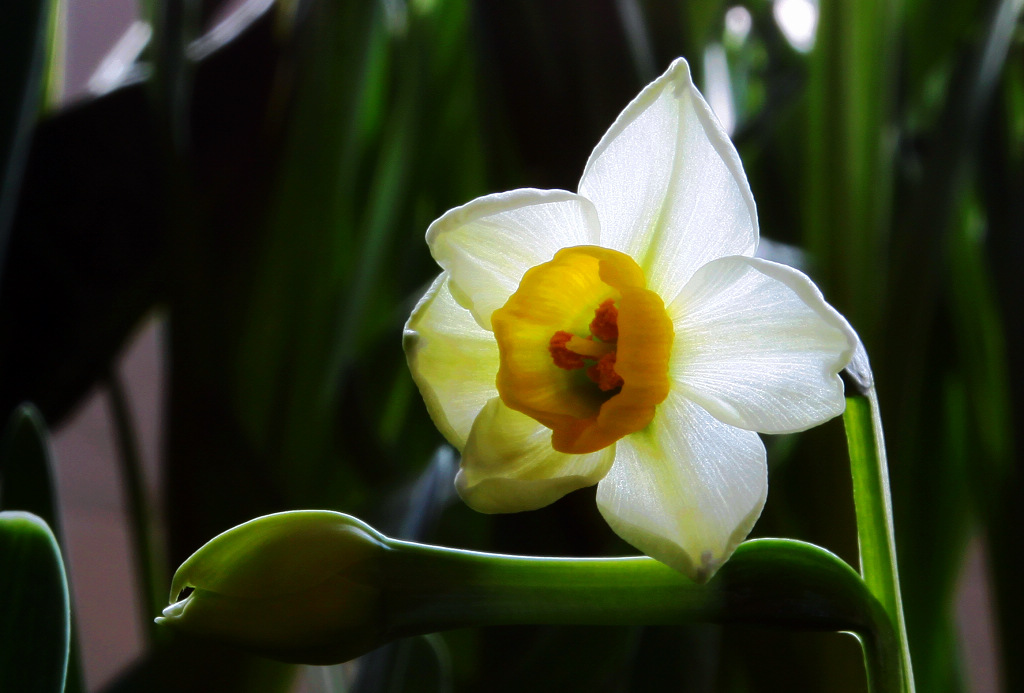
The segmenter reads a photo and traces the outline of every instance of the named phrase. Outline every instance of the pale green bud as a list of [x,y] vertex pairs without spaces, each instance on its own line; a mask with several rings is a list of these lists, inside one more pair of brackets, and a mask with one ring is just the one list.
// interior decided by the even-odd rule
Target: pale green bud
[[[174,576],[171,589],[171,604],[156,621],[194,635],[229,642],[243,648],[281,660],[311,663],[333,663],[353,658],[381,644],[379,575],[381,558],[389,550],[382,535],[357,519],[336,512],[308,510],[279,513],[258,518],[219,534],[184,562]],[[178,601],[183,590],[193,590]]]

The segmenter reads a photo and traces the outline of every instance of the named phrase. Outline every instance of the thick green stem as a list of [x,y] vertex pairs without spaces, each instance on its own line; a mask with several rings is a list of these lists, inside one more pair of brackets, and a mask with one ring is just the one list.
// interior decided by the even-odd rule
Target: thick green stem
[[468,626],[534,624],[670,625],[696,622],[749,624],[815,630],[850,631],[862,642],[871,690],[876,693],[895,693],[903,690],[898,642],[885,611],[851,568],[828,552],[800,542],[781,540],[756,540],[741,544],[734,556],[706,586],[695,583],[662,564],[647,557],[608,559],[561,559],[488,555],[390,540],[385,564],[383,598],[384,639]]
[[616,625],[667,624],[704,619],[721,610],[721,596],[688,582],[676,572],[647,558],[603,559],[553,559],[484,555],[405,544],[388,557],[395,565],[389,585],[389,609],[397,635],[425,628],[439,630],[478,624],[499,625],[528,624],[593,624]]
[[257,518],[217,536],[191,556],[174,575],[170,605],[157,621],[193,634],[215,637],[285,661],[321,664],[348,661],[396,639],[456,628],[525,624],[548,625],[676,625],[697,622],[853,633],[862,643],[872,693],[903,692],[900,647],[888,614],[852,567],[828,551],[808,543],[780,538],[745,541],[712,579],[702,585],[650,558],[546,558],[478,553],[390,539],[354,517],[330,511],[306,509]]

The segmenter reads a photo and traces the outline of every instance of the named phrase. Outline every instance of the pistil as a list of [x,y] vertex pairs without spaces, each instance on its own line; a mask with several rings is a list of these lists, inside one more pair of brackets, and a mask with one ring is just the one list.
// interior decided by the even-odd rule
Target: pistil
[[570,341],[564,346],[570,351],[590,359],[598,360],[607,355],[615,352],[616,347],[614,343],[595,341],[593,337],[581,338],[573,335]]
[[555,365],[563,370],[575,370],[587,367],[586,374],[605,393],[622,387],[623,380],[614,369],[616,358],[616,342],[618,338],[618,311],[612,299],[607,299],[595,311],[595,317],[589,326],[591,333],[588,337],[579,337],[563,330],[558,331],[552,336],[548,347]]

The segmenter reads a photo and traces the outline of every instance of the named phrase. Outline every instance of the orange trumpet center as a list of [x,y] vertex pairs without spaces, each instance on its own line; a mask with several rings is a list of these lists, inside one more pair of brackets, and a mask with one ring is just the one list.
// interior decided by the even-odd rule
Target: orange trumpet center
[[552,260],[527,270],[517,291],[492,316],[492,326],[499,348],[500,364],[496,386],[505,405],[528,415],[552,429],[552,446],[560,452],[580,454],[602,449],[625,435],[644,429],[653,418],[656,406],[668,396],[668,363],[674,332],[660,296],[646,289],[644,273],[627,254],[590,245],[561,249]]

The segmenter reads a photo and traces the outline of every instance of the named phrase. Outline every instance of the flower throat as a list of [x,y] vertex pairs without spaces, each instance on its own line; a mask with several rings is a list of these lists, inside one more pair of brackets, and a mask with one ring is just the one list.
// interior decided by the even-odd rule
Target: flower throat
[[622,377],[615,371],[616,353],[616,343],[618,339],[618,310],[614,304],[614,299],[606,299],[595,311],[595,316],[589,325],[590,335],[582,338],[560,329],[552,336],[548,347],[555,365],[562,369],[571,370],[586,368],[586,375],[605,393],[621,388],[624,382]]

